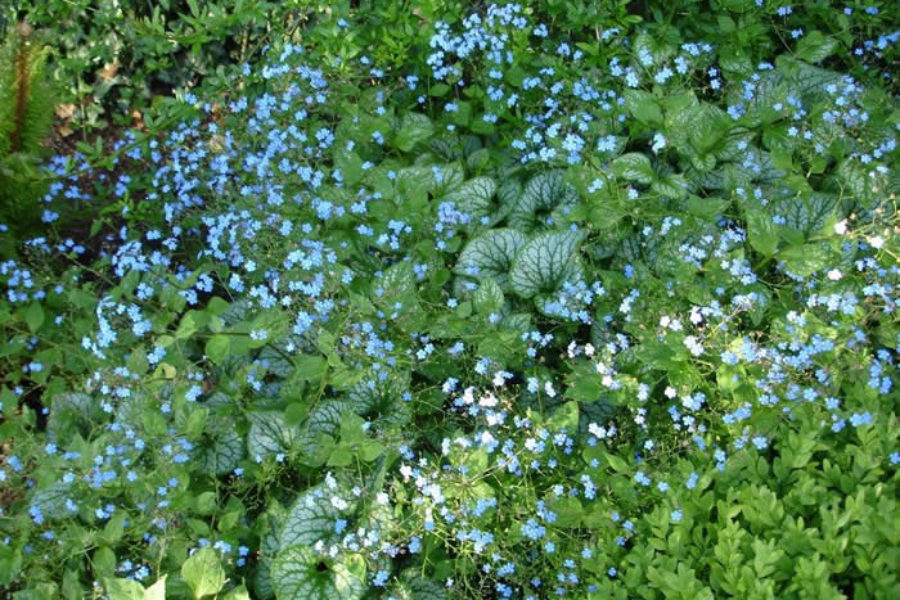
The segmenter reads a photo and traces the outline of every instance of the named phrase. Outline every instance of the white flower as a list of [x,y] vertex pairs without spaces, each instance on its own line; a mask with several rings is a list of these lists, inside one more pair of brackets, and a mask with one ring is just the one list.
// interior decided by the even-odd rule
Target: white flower
[[687,336],[684,340],[684,344],[689,350],[693,356],[699,356],[703,354],[703,347],[699,340],[696,336]]
[[874,248],[878,249],[882,248],[884,244],[884,239],[880,236],[875,236],[867,238],[868,243]]
[[844,219],[834,225],[834,232],[839,235],[844,235],[847,231],[847,221],[848,220]]
[[839,269],[835,268],[828,272],[827,275],[828,279],[833,281],[837,281],[843,278],[843,273]]

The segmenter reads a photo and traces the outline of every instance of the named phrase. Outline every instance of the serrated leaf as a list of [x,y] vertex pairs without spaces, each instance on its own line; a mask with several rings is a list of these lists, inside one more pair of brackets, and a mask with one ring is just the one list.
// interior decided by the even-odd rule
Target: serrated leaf
[[632,152],[620,156],[613,160],[611,166],[616,177],[630,181],[634,181],[644,184],[650,184],[655,180],[656,174],[648,157],[642,153]]
[[465,247],[458,258],[454,271],[463,275],[482,278],[494,278],[500,283],[505,281],[512,266],[513,261],[519,250],[525,243],[526,239],[523,234],[513,229],[500,228],[487,231],[470,241]]
[[264,458],[268,455],[288,452],[298,443],[300,436],[299,428],[290,426],[285,422],[284,413],[275,411],[249,412],[248,417],[250,425],[247,442],[249,456],[254,459]]
[[582,237],[581,232],[565,231],[540,234],[526,243],[516,257],[510,273],[511,288],[519,295],[526,298],[532,297],[539,293],[553,293],[570,272],[573,256]]
[[577,199],[576,189],[565,180],[564,171],[555,170],[538,174],[529,181],[509,215],[508,219],[510,226],[522,231],[531,231],[539,225],[543,224],[547,216],[556,208],[574,204]]
[[282,550],[274,560],[271,568],[276,600],[357,600],[362,597],[366,590],[365,572],[365,560],[359,555],[344,555],[337,559],[317,557],[311,548],[301,545],[294,545]]
[[199,599],[205,596],[215,594],[224,586],[226,579],[226,574],[215,551],[208,546],[199,550],[189,557],[182,565],[181,572],[183,578],[193,592],[194,598]]

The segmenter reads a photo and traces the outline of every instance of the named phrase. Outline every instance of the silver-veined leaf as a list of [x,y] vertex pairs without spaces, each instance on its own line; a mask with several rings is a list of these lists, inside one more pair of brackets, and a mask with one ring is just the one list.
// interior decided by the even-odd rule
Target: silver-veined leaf
[[364,559],[359,555],[344,555],[334,559],[317,556],[311,548],[303,545],[294,545],[282,550],[272,563],[272,579],[277,600],[357,600],[363,596],[367,587],[365,579],[366,568]]
[[244,457],[244,440],[232,427],[222,426],[216,426],[210,431],[206,432],[201,440],[194,448],[194,460],[202,472],[212,475],[221,475],[233,471]]
[[523,231],[531,231],[539,225],[557,208],[574,204],[577,199],[577,194],[575,188],[565,180],[563,171],[555,170],[538,174],[528,182],[521,196],[510,213],[508,218],[510,226]]
[[513,229],[500,228],[487,231],[470,241],[462,251],[454,269],[458,274],[482,278],[494,278],[502,285],[505,281],[512,266],[513,261],[519,250],[525,244],[526,238],[522,233]]
[[273,454],[286,453],[296,446],[300,436],[300,430],[296,427],[288,426],[284,419],[284,413],[280,411],[258,411],[249,413],[250,429],[248,435],[247,446],[250,457],[254,459],[260,459]]
[[306,491],[299,496],[284,519],[279,536],[279,547],[281,551],[290,546],[297,544],[311,546],[320,541],[327,543],[336,537],[335,526],[335,520],[348,512],[338,508],[331,498],[347,496],[341,491],[332,492],[324,486],[317,486]]
[[583,236],[581,232],[566,230],[568,231],[557,231],[540,234],[526,243],[517,255],[510,273],[511,288],[522,297],[529,298],[539,293],[549,293],[555,291],[560,283],[570,275],[573,263],[572,259]]
[[460,210],[468,214],[473,220],[473,224],[479,224],[481,219],[490,216],[494,211],[493,200],[497,186],[493,179],[486,177],[476,177],[465,182],[447,195],[446,199],[455,202]]

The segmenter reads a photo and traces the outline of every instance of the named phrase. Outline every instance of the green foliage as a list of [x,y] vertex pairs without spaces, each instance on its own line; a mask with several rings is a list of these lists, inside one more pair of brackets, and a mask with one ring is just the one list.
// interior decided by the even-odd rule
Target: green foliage
[[418,3],[205,1],[118,4],[86,1],[22,4],[28,20],[51,33],[43,77],[64,83],[59,130],[137,121],[48,160],[41,236],[15,240],[0,230],[7,257],[0,266],[0,586],[14,598],[384,599],[566,598],[890,598],[899,596],[897,360],[897,129],[890,5],[838,9],[817,0],[800,7],[740,0],[668,3],[563,0],[487,7],[437,0]]

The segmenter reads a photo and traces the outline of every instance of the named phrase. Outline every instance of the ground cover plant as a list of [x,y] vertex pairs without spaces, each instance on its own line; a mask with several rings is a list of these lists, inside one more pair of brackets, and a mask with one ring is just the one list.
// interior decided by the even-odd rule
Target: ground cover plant
[[[897,138],[900,121],[894,85],[897,9],[889,3],[727,1],[470,3],[219,3],[167,3],[150,20],[163,39],[194,40],[193,54],[131,44],[145,7],[126,7],[82,31],[91,3],[67,4],[66,35],[52,41],[52,12],[30,4],[7,20],[30,19],[28,51],[39,58],[5,75],[0,92],[0,177],[7,178],[0,229],[0,590],[9,598],[361,600],[540,598],[893,598],[900,595],[898,352]],[[124,41],[121,92],[93,112],[109,126],[77,145],[47,142],[47,110],[22,90],[53,89],[86,73],[82,59]],[[173,89],[148,89],[128,77],[151,73]],[[211,35],[196,33],[201,17],[218,24]],[[9,35],[6,52],[19,57],[23,41]],[[98,36],[88,51],[77,40]]]

